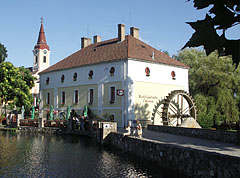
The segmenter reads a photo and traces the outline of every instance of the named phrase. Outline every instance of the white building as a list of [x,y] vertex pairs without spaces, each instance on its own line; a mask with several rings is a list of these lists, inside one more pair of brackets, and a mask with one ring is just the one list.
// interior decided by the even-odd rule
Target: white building
[[120,127],[126,126],[127,120],[143,120],[147,123],[150,119],[153,108],[156,102],[173,90],[179,89],[188,91],[188,66],[185,65],[143,42],[139,40],[139,29],[132,27],[130,30],[130,35],[125,36],[125,25],[119,23],[118,28],[118,38],[102,41],[100,36],[94,36],[93,45],[90,38],[82,38],[81,49],[43,71],[39,73],[40,77],[40,86],[41,108],[43,111],[43,117],[47,117],[47,109],[52,105],[54,109],[60,111],[65,110],[69,106],[77,111],[81,115],[84,105],[88,105],[93,112],[97,115],[101,115],[105,113],[110,114]]
[[37,78],[37,79],[34,84],[34,86],[31,90],[31,93],[34,99],[34,101],[33,105],[36,106],[37,106],[37,101],[39,97],[39,72],[40,72],[46,69],[50,66],[50,51],[49,47],[46,42],[45,32],[44,31],[43,25],[43,21],[42,19],[37,43],[34,47],[33,54],[33,67],[28,68],[31,72],[32,75]]

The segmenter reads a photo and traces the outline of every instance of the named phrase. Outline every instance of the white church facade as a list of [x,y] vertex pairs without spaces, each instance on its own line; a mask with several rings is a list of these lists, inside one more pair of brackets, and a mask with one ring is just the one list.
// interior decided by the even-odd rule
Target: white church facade
[[[140,120],[144,123],[149,123],[151,119],[151,114],[157,101],[165,96],[170,92],[174,90],[183,90],[188,91],[188,66],[185,65],[143,42],[139,38],[139,29],[132,27],[130,30],[130,35],[125,35],[125,24],[118,24],[118,37],[110,40],[102,41],[100,36],[95,36],[92,44],[90,38],[82,38],[81,49],[57,63],[39,73],[40,77],[40,93],[41,101],[40,108],[43,113],[43,117],[46,118],[48,109],[52,105],[57,112],[65,111],[68,105],[80,115],[87,104],[94,114],[99,115],[107,114],[112,115],[113,120],[117,122],[119,127],[123,127],[130,120]],[[44,56],[44,49],[37,49]],[[47,54],[51,53],[48,47]],[[39,59],[43,58],[39,54]]]

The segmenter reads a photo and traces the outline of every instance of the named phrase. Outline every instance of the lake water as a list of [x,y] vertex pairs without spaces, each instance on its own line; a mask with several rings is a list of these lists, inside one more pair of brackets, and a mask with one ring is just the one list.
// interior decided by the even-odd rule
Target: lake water
[[84,178],[105,177],[134,177],[177,177],[176,173],[170,172],[156,166],[149,162],[123,152],[96,144],[95,140],[86,137],[62,136],[35,134],[31,134],[0,132],[0,178],[24,178],[28,177],[35,178],[47,177],[52,178],[69,178],[80,177]]

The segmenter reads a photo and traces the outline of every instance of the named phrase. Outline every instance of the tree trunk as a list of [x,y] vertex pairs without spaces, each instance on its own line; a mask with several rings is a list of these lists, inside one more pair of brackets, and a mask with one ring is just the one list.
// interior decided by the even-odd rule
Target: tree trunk
[[2,105],[3,107],[2,99],[0,97],[0,117],[2,117]]
[[2,104],[0,104],[0,118],[2,115]]

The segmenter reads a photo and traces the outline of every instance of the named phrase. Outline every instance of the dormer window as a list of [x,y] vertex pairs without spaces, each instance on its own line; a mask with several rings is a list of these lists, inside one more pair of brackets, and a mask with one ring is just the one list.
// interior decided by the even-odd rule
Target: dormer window
[[61,82],[64,82],[65,76],[63,74],[61,77]]

